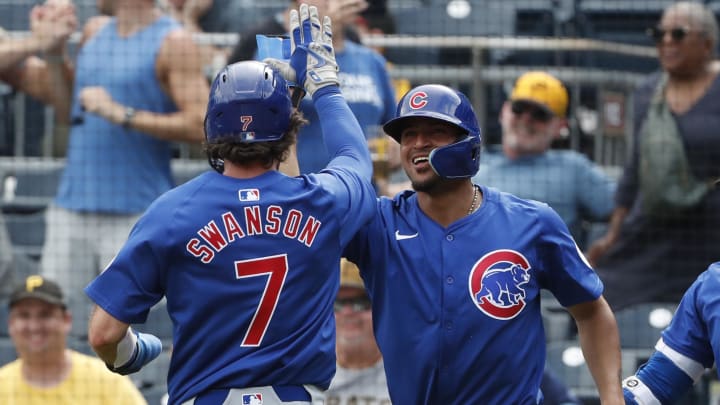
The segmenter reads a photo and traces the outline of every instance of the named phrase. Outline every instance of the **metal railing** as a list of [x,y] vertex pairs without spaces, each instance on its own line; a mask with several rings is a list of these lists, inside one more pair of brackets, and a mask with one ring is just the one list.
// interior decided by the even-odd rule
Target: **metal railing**
[[[470,62],[467,66],[419,65],[409,65],[395,64],[390,71],[391,77],[407,79],[414,83],[436,82],[469,88],[469,96],[476,108],[481,125],[487,124],[485,86],[510,83],[523,72],[532,69],[544,69],[555,75],[568,85],[572,94],[573,111],[577,111],[581,86],[592,86],[599,90],[607,88],[615,89],[624,95],[625,127],[624,132],[628,135],[632,124],[631,120],[632,90],[645,74],[616,70],[608,70],[580,67],[544,66],[499,66],[487,63],[486,57],[487,51],[504,50],[524,52],[550,51],[555,52],[603,52],[609,54],[648,58],[656,57],[655,48],[581,38],[492,37],[460,36],[441,37],[396,35],[371,35],[363,38],[365,44],[372,47],[411,49],[464,49],[471,54]],[[234,46],[241,37],[236,33],[199,33],[194,35],[197,43],[226,48]],[[23,96],[19,94],[14,102],[16,154],[21,156],[25,137]],[[601,131],[594,131],[596,151],[594,158],[599,162],[606,162],[603,145],[606,140]],[[43,137],[51,140],[54,131],[51,110],[45,113],[46,121]],[[573,135],[578,132],[571,128],[571,147],[575,149],[579,146],[579,140]],[[24,37],[29,32],[9,32],[10,37]],[[70,39],[70,43],[78,43],[81,34],[75,32]],[[48,154],[50,149],[46,146],[42,154]],[[599,114],[601,129],[603,115]]]

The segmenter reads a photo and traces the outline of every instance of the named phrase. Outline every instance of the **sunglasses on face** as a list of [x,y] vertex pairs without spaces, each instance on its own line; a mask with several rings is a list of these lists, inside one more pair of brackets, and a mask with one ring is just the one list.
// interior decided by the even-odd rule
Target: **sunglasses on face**
[[553,115],[550,111],[536,104],[531,102],[521,101],[514,101],[511,105],[512,112],[516,115],[521,115],[529,112],[531,118],[536,121],[543,122],[548,122],[552,119]]
[[336,299],[334,303],[334,312],[341,312],[344,307],[349,306],[352,312],[360,312],[370,310],[371,306],[371,300],[366,296],[360,296],[362,297],[344,298],[340,299]]
[[669,29],[664,29],[660,27],[653,27],[648,30],[648,35],[657,43],[662,42],[668,32],[673,42],[679,42],[683,40],[691,31],[691,29],[684,27],[676,27]]

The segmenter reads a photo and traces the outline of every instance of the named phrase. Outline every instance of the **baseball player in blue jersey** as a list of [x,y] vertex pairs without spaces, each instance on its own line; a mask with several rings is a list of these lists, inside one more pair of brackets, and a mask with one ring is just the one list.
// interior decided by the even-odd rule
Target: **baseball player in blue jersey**
[[315,394],[328,387],[335,370],[335,330],[333,304],[339,285],[338,263],[342,249],[359,227],[371,218],[376,198],[371,183],[372,166],[363,133],[338,88],[337,69],[331,44],[331,21],[326,16],[321,25],[316,9],[303,6],[291,15],[294,37],[290,61],[296,81],[317,104],[327,145],[334,158],[321,173],[289,177],[276,170],[288,154],[302,119],[293,107],[288,83],[273,67],[258,61],[239,62],[222,69],[212,84],[205,125],[207,153],[213,170],[157,198],[134,227],[126,243],[107,269],[87,286],[85,292],[97,305],[89,326],[89,343],[110,369],[121,374],[133,373],[158,355],[162,345],[155,336],[134,331],[128,324],[144,322],[150,308],[165,296],[173,327],[173,349],[168,378],[169,404],[244,404],[261,398],[263,404],[309,404]]
[[710,265],[706,271],[700,274],[684,295],[670,325],[663,332],[655,347],[655,351],[646,364],[640,367],[636,374],[623,380],[623,388],[626,404],[641,405],[671,404],[677,402],[700,378],[706,368],[711,368],[720,357],[720,261]]
[[385,124],[383,130],[401,144],[401,161],[415,191],[404,191],[392,199],[379,198],[374,219],[353,238],[345,255],[359,266],[372,300],[375,334],[384,359],[391,400],[399,404],[540,404],[543,398],[539,389],[545,362],[545,343],[540,307],[540,288],[549,289],[575,318],[585,358],[598,387],[603,404],[622,404],[619,340],[615,319],[602,294],[603,284],[583,257],[560,217],[547,204],[524,200],[492,188],[474,185],[470,179],[479,168],[481,133],[470,101],[461,93],[441,85],[423,85],[410,90],[399,103],[396,117]]

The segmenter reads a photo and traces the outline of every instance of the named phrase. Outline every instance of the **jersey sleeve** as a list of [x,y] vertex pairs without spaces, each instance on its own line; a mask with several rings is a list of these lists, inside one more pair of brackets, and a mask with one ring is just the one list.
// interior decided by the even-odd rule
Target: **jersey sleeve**
[[103,272],[94,279],[85,289],[86,294],[98,305],[118,320],[127,323],[143,323],[146,319],[149,309],[161,299],[164,293],[163,280],[166,266],[163,259],[169,256],[164,251],[171,243],[171,232],[168,228],[172,222],[165,219],[167,214],[166,209],[155,202],[137,222],[131,231],[127,241],[116,256]]
[[[662,333],[662,338],[665,344],[685,357],[700,363],[706,368],[712,367],[714,359],[712,342],[720,342],[720,297],[718,293],[720,289],[720,263],[715,263],[706,272],[702,273],[685,293],[671,323]],[[720,354],[720,347],[715,347],[716,355]]]
[[341,95],[339,89],[332,85],[319,90],[315,93],[313,101],[318,112],[325,142],[331,159],[326,168],[318,174],[318,178],[337,198],[343,226],[340,233],[340,244],[344,246],[362,224],[367,222],[373,214],[376,196],[371,180],[372,174],[372,163],[363,132],[357,120]]
[[706,272],[702,273],[685,293],[670,325],[662,332],[662,336],[648,362],[639,368],[635,375],[626,378],[623,382],[624,394],[629,403],[674,403],[698,381],[706,368],[711,368],[719,353],[717,347],[713,347],[713,342],[720,342],[720,298],[717,293],[720,283],[720,263],[714,263]]
[[542,268],[540,274],[541,286],[551,291],[561,304],[566,307],[580,303],[596,300],[602,293],[603,285],[599,277],[591,267],[573,239],[566,225],[555,211],[544,203],[538,203],[542,231],[539,237],[538,253],[542,263]]

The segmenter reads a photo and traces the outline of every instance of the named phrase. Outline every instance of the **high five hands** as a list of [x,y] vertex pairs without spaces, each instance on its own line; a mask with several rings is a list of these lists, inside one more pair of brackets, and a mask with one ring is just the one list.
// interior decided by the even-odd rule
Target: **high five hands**
[[275,68],[289,83],[295,83],[312,97],[318,89],[332,85],[339,85],[338,74],[338,66],[336,62],[332,41],[332,26],[330,17],[324,16],[321,26],[319,15],[316,7],[301,3],[299,10],[290,10],[291,54],[289,63],[270,58],[263,61]]

